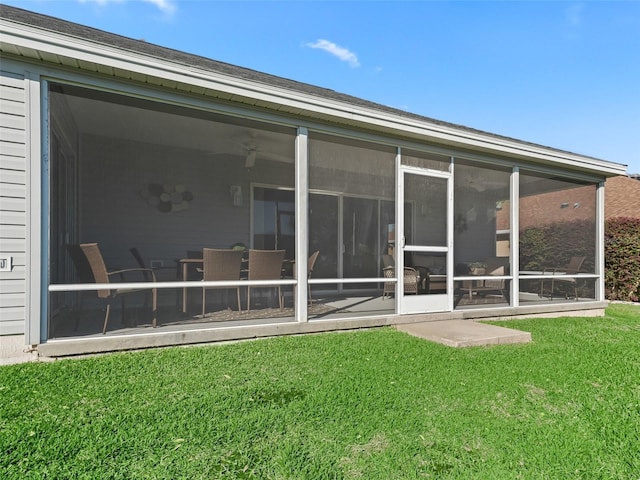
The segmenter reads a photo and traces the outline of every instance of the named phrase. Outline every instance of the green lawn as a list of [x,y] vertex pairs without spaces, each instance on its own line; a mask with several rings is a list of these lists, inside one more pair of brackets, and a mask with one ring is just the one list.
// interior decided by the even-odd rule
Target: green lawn
[[387,479],[439,478],[490,479],[640,479],[640,306],[612,305],[604,318],[567,318],[504,322],[499,324],[533,332],[531,344],[455,349],[414,338],[389,328],[343,333],[279,338],[215,346],[167,349],[107,355],[93,358],[0,367],[0,479],[132,478]]

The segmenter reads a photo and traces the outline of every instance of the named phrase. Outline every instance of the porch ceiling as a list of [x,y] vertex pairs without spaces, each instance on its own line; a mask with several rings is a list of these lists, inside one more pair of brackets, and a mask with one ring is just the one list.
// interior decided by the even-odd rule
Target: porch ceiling
[[221,155],[245,158],[252,149],[256,152],[256,158],[289,163],[294,163],[293,145],[277,141],[277,137],[270,135],[259,129],[220,122],[215,122],[215,129],[211,119],[184,115],[172,112],[150,110],[132,105],[118,104],[65,94],[64,98],[78,130],[82,134],[87,134],[189,150],[199,151],[206,155]]

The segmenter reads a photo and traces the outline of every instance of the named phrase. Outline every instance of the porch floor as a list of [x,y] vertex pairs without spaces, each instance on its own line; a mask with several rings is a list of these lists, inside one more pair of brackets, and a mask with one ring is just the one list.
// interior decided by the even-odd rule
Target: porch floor
[[[263,302],[255,302],[255,308],[248,312],[244,310],[240,312],[228,308],[212,307],[204,317],[197,313],[201,307],[197,304],[192,306],[189,313],[183,313],[176,307],[174,298],[168,295],[158,308],[158,329],[151,329],[149,307],[144,308],[140,305],[135,305],[128,310],[127,317],[132,321],[124,326],[120,321],[121,311],[116,304],[105,336],[134,335],[151,331],[158,332],[171,332],[185,330],[254,326],[295,323],[295,313],[289,297],[283,310],[270,306],[276,303],[274,299],[263,299]],[[384,299],[380,294],[351,293],[346,295],[315,295],[313,305],[308,308],[309,322],[380,316],[395,316],[395,301],[393,297]],[[51,339],[86,337],[103,337],[101,332],[104,316],[101,302],[86,306],[82,312],[66,311],[53,325]],[[471,300],[465,295],[456,307],[456,311],[461,312],[478,309],[496,308],[508,306],[503,298],[498,296],[475,297]],[[497,336],[500,340],[505,335],[466,332],[475,326],[468,326],[472,322],[465,321],[459,333],[449,333],[454,344],[463,343],[466,336],[473,338],[479,335],[479,344],[507,343],[507,341],[490,340]],[[499,327],[477,324],[473,332],[498,332]],[[441,326],[441,331],[454,332],[453,327]],[[545,304],[568,303],[563,300],[548,301]],[[521,306],[538,303],[524,301],[521,297]],[[77,328],[74,327],[76,315],[81,317]]]
[[396,329],[414,336],[453,347],[483,346],[501,344],[527,343],[531,341],[531,333],[503,327],[485,324],[467,320],[443,320],[437,321],[397,325]]

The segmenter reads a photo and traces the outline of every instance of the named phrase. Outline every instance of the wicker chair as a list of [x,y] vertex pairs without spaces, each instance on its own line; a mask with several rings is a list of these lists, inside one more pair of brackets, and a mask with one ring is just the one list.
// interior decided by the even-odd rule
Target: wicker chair
[[[243,250],[237,250],[217,249],[203,248],[203,281],[236,281],[240,280]],[[222,287],[203,287],[202,292],[202,316],[205,317],[206,297],[206,291],[210,289],[235,289],[237,294],[238,311],[242,312],[240,297],[240,286],[232,287],[220,286]]]
[[90,265],[80,245],[76,244],[67,244],[66,248],[74,264],[78,279],[82,283],[95,283],[95,279]]
[[[418,294],[418,289],[420,277],[418,271],[411,267],[404,267],[403,282],[404,294]],[[390,255],[383,255],[382,258],[384,267],[383,268],[383,274],[384,278],[395,278],[396,274],[395,259]],[[388,296],[395,294],[396,287],[395,282],[385,282],[383,288],[383,300]]]
[[[150,275],[151,281],[155,282],[155,275],[151,269],[134,268],[132,269],[124,269],[108,272],[103,257],[97,243],[79,245],[91,269],[95,282],[102,284],[111,283],[111,277],[116,274],[120,279],[125,280],[125,274],[133,272],[139,272],[145,275]],[[102,334],[106,333],[109,317],[112,302],[120,295],[122,302],[121,313],[124,321],[125,304],[124,295],[130,293],[148,290],[150,289],[152,293],[152,325],[155,329],[157,322],[157,289],[152,287],[132,289],[124,289],[118,288],[97,290],[97,297],[106,300],[106,308]]]
[[[282,275],[282,266],[285,254],[285,250],[254,250],[249,250],[248,269],[248,280],[279,280]],[[278,295],[279,308],[283,309],[283,301],[280,284],[276,286],[254,287],[252,288],[268,288],[277,289]],[[250,311],[251,291],[252,287],[248,285],[247,296],[247,311]]]
[[[79,244],[67,244],[66,248],[71,258],[75,268],[78,281],[81,283],[95,283],[94,276],[88,261]],[[90,294],[94,292],[83,291],[85,292],[76,292],[74,309],[75,311],[75,316],[74,331],[77,331],[79,325],[79,321],[82,315],[83,307],[83,299],[86,294]]]
[[145,263],[143,258],[138,249],[134,247],[129,249],[130,252],[135,259],[141,269],[144,269],[143,276],[144,274],[145,281],[152,281],[152,278],[148,270],[150,270]]
[[[190,281],[196,281],[202,279],[202,273],[201,269],[198,264],[187,264],[187,277],[183,280]],[[202,250],[188,250],[186,253],[188,259],[202,259]],[[180,276],[180,274],[177,275]]]
[[[173,266],[149,267],[144,260],[143,256],[137,248],[134,247],[129,249],[130,252],[135,259],[139,267],[146,270],[151,270],[155,273],[162,270],[171,270],[176,271],[176,267]],[[148,272],[144,272],[145,280],[148,281],[152,281],[152,279]],[[180,276],[180,272],[178,271],[176,275],[178,279]]]
[[[319,255],[319,251],[315,251],[308,259],[308,271],[307,282],[311,276],[317,259]],[[311,294],[311,287],[308,283],[308,305],[312,305],[313,302]],[[293,277],[286,277],[289,278],[296,278],[296,271],[294,266],[293,273]],[[294,284],[293,291],[294,299],[296,295],[296,287]]]

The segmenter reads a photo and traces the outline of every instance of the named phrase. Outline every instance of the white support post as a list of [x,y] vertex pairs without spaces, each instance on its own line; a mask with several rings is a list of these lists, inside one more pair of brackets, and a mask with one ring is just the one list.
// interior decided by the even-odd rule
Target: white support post
[[596,195],[596,245],[595,266],[597,275],[595,296],[598,301],[605,301],[605,283],[604,279],[605,269],[605,254],[604,256],[605,244],[605,181],[600,181],[597,186]]
[[519,215],[519,167],[515,166],[513,169],[510,179],[510,231],[510,262],[512,279],[510,291],[511,306],[515,307],[519,307]]
[[48,307],[48,237],[49,213],[48,190],[48,171],[49,167],[48,144],[49,135],[48,116],[40,112],[48,111],[48,101],[47,82],[41,88],[40,77],[37,73],[25,72],[25,96],[27,103],[28,119],[26,135],[26,161],[29,166],[27,180],[27,209],[26,260],[27,288],[25,302],[25,343],[30,346],[46,341],[48,334],[47,329]]
[[[344,234],[345,236],[344,221],[339,221],[337,230],[338,240],[338,249],[337,274],[337,278],[344,278],[344,265],[345,243]],[[344,195],[340,195],[338,198],[338,219],[344,219]],[[338,293],[340,296],[343,292],[343,284],[338,282]]]
[[447,225],[447,243],[448,251],[446,257],[446,286],[448,311],[453,311],[455,308],[454,304],[455,290],[453,278],[455,274],[454,257],[455,225],[454,224],[454,194],[455,158],[450,156],[449,173],[450,175],[447,181],[447,215],[446,219]]
[[404,183],[403,170],[401,169],[402,151],[398,146],[395,160],[396,164],[395,170],[396,174],[395,217],[395,236],[394,253],[396,280],[395,288],[396,314],[402,313],[402,291],[401,283],[403,282],[404,260],[404,255],[403,251],[404,247],[404,191],[403,187]]
[[295,317],[298,322],[308,322],[308,292],[307,288],[308,276],[308,241],[309,237],[308,224],[308,132],[307,128],[299,127],[297,134],[295,144],[295,212],[296,240],[295,277],[298,283],[295,289]]

